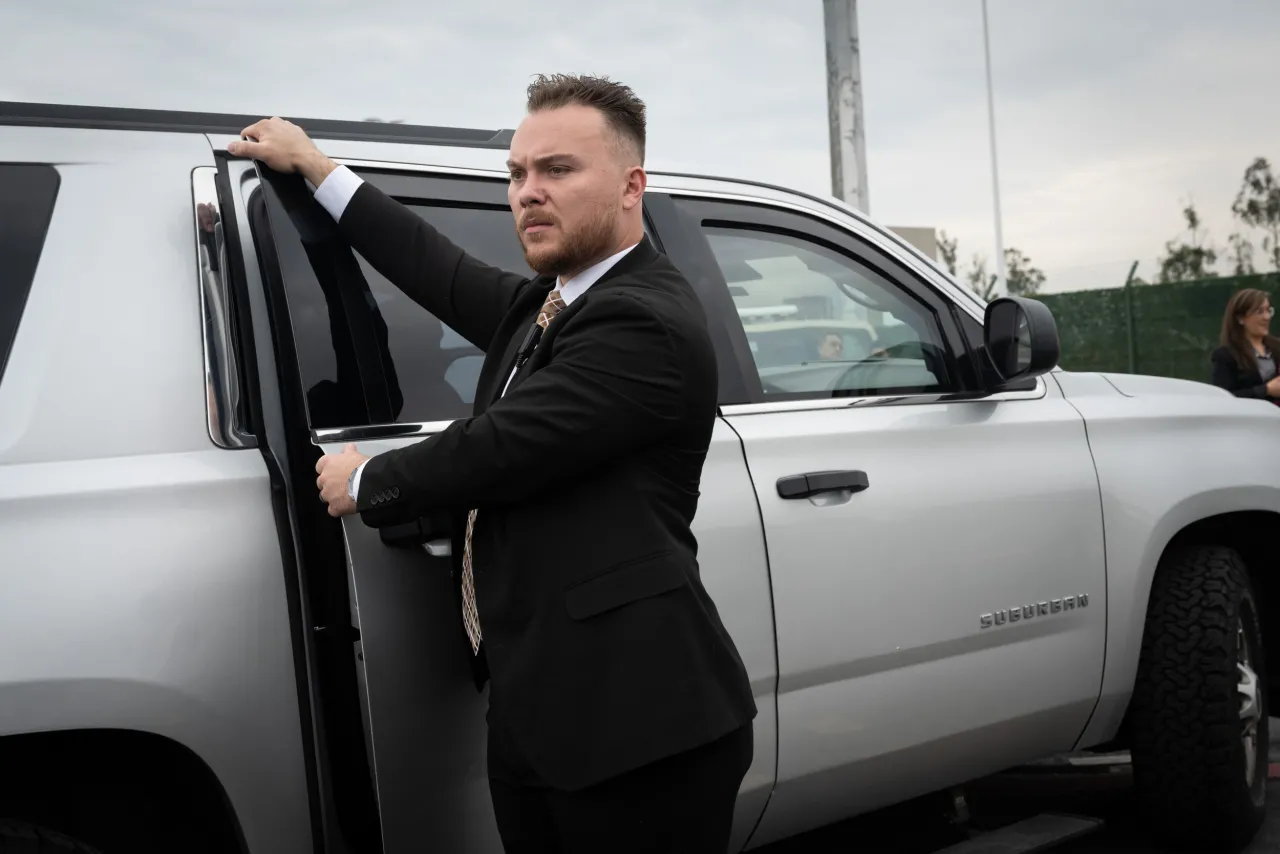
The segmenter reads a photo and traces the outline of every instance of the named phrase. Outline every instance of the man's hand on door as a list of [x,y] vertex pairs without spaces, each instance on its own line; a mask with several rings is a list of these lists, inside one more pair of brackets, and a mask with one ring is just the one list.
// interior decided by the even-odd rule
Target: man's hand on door
[[321,498],[328,506],[329,516],[340,517],[356,513],[356,505],[348,493],[348,484],[353,471],[370,457],[358,452],[355,444],[347,444],[340,454],[325,454],[317,461],[316,470],[318,474],[317,485]]
[[236,156],[253,158],[280,172],[298,172],[317,188],[336,167],[336,163],[321,153],[302,128],[289,121],[274,117],[256,122],[240,132],[248,140],[239,140],[228,143],[228,152]]

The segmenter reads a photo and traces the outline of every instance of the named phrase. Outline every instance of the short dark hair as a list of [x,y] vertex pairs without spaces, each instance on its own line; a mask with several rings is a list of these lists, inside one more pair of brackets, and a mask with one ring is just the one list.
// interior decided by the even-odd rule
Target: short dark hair
[[527,111],[531,113],[573,105],[591,107],[600,111],[608,124],[624,142],[634,145],[642,165],[645,157],[646,109],[644,104],[629,87],[602,77],[562,74],[539,74],[528,87]]

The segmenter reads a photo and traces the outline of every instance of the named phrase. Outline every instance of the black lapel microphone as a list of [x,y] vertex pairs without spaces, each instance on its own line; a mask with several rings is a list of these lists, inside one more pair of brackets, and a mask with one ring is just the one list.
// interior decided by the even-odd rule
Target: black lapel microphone
[[529,329],[520,346],[514,369],[516,373],[521,369],[536,347],[540,340],[543,330],[542,326],[535,322]]

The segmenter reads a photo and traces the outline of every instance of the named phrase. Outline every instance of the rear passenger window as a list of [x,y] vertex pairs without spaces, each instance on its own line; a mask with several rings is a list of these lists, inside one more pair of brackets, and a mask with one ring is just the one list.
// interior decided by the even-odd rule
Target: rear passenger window
[[[387,348],[383,358],[390,358],[389,374],[398,388],[391,389],[395,422],[407,423],[452,420],[470,416],[484,354],[389,282],[364,259],[356,256],[372,296],[373,310],[387,326]],[[311,402],[313,428],[351,426],[363,423],[354,413],[336,410],[323,399],[323,390],[338,382],[339,366],[330,334],[330,321],[322,293],[315,290],[302,295],[295,290],[289,292],[290,311],[294,324],[304,386]],[[444,206],[422,203],[408,206],[465,251],[488,264],[533,277],[524,260],[509,208]]]
[[42,164],[0,164],[0,378],[2,378],[34,277],[51,218],[59,186],[59,175],[54,167]]
[[[450,420],[470,416],[484,354],[408,297],[360,257],[359,262],[388,330],[388,347],[404,400],[397,422],[420,422]],[[408,207],[464,250],[488,264],[532,278],[535,274],[526,264],[509,208],[465,207],[413,204]]]
[[[305,247],[294,228],[274,229],[274,245],[283,279],[310,427],[321,429],[396,422],[409,423],[446,421],[470,416],[484,353],[401,292],[340,239],[332,238]],[[505,184],[407,177],[385,189],[465,251],[488,264],[532,278],[535,274],[526,265],[509,207],[495,202],[505,199]],[[316,207],[307,214],[324,218],[325,227],[333,223],[316,202],[305,202]],[[406,198],[402,191],[439,193],[439,198]]]

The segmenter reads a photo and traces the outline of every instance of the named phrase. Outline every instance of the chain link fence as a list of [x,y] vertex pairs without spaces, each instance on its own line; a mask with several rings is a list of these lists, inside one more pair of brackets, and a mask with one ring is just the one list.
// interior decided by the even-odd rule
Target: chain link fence
[[1042,295],[1036,297],[1052,310],[1058,327],[1062,352],[1061,365],[1065,370],[1134,373],[1210,382],[1210,352],[1218,345],[1224,308],[1233,293],[1243,288],[1259,288],[1275,295],[1280,288],[1280,274],[1267,274]]

